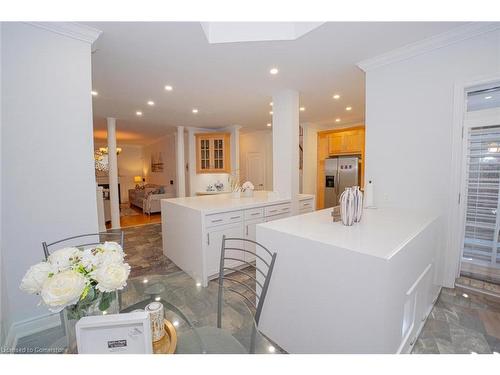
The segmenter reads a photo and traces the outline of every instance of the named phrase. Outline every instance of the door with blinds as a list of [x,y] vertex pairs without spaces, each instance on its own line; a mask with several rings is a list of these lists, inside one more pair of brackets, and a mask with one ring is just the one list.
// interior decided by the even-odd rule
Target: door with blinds
[[461,199],[463,199],[464,225],[461,270],[461,275],[492,282],[500,283],[500,109],[494,108],[484,110],[467,112],[464,124],[464,178]]

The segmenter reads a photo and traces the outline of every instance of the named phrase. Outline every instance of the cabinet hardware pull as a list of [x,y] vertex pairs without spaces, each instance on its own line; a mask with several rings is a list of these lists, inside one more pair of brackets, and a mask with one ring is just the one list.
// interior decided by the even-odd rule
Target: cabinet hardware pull
[[207,245],[210,245],[210,237],[208,232],[207,235]]
[[235,216],[230,218],[231,220],[238,219],[241,217],[239,216]]
[[286,211],[290,208],[282,208],[282,211]]
[[247,237],[249,233],[248,229],[248,225],[246,225],[246,235]]
[[269,212],[274,213],[272,212],[277,212],[276,208],[275,210],[272,210]]
[[256,213],[252,213],[251,216],[260,215],[260,212],[254,212]]
[[215,219],[217,220],[212,220],[212,223],[220,222],[224,220],[222,219]]

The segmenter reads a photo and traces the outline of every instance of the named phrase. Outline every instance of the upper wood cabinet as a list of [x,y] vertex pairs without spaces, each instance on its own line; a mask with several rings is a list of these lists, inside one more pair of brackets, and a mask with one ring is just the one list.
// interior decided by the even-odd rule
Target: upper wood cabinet
[[344,131],[333,133],[328,136],[328,150],[330,155],[362,153],[364,146],[364,129],[358,129],[356,130]]
[[230,133],[200,133],[195,134],[196,144],[197,173],[230,173]]

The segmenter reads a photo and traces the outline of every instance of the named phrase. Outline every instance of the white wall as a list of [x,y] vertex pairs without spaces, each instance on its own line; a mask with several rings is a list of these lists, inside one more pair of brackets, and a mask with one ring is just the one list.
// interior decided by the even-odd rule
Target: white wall
[[[117,156],[118,169],[118,173],[120,185],[121,203],[128,203],[128,189],[134,189],[136,184],[133,180],[134,176],[143,176],[143,146],[137,145],[125,145],[118,143],[116,147],[120,147],[123,151]],[[107,144],[103,143],[95,143],[94,147],[97,151],[100,147],[107,147]]]
[[[450,211],[449,202],[451,198],[450,180],[452,181],[451,171],[454,84],[461,81],[471,81],[478,77],[500,73],[500,31],[497,30],[417,56],[367,71],[366,78],[366,180],[374,180],[375,203],[380,206],[402,207],[421,210],[426,210],[444,214],[446,218]],[[450,266],[457,253],[456,249],[446,249],[445,265]],[[446,282],[449,287],[454,279],[455,267],[448,267],[446,274]]]
[[2,245],[6,285],[9,292],[8,316],[1,319],[11,323],[47,314],[48,310],[44,306],[37,307],[38,297],[25,294],[19,290],[20,281],[29,266],[43,259],[42,240],[52,241],[72,235],[98,231],[93,156],[93,149],[91,87],[91,48],[90,44],[26,24],[18,23],[4,23],[2,33],[2,145],[1,149],[2,197]]
[[[175,179],[176,181],[176,168],[175,137],[172,133],[161,138],[155,142],[147,145],[143,147],[143,174],[146,178],[146,183],[151,183],[165,186],[166,190],[175,194],[176,188]],[[151,172],[151,154],[162,152],[162,158],[164,165],[163,172]],[[169,183],[173,180],[173,184]]]
[[262,130],[258,131],[254,131],[240,134],[240,175],[242,179],[247,179],[246,160],[247,153],[260,153],[264,159],[265,173],[265,177],[264,190],[268,190],[272,191],[273,187],[272,178],[273,178],[272,165],[272,130]]

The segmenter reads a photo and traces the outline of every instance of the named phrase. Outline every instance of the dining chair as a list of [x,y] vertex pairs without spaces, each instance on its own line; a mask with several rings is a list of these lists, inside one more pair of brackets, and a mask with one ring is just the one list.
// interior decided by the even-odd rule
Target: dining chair
[[112,241],[117,242],[123,249],[124,243],[124,231],[117,231],[115,232],[105,232],[89,234],[78,235],[66,238],[50,243],[42,242],[42,246],[45,258],[47,260],[55,246],[56,247],[59,248],[67,246],[82,247],[86,247],[90,246],[97,245],[105,241]]
[[[277,254],[270,251],[262,245],[252,240],[240,238],[232,238],[223,236],[222,240],[219,275],[217,280],[218,284],[217,309],[217,327],[207,326],[197,328],[197,333],[203,342],[207,353],[216,354],[224,353],[241,354],[255,353],[258,325],[270,282]],[[223,329],[222,324],[224,301],[224,291],[233,293],[242,299],[252,313],[254,320],[251,324],[250,344],[248,349],[227,330]],[[262,254],[258,254],[245,248],[244,244],[251,244],[263,250]],[[245,252],[256,256],[255,264],[242,259]],[[236,280],[238,274],[244,277]]]

